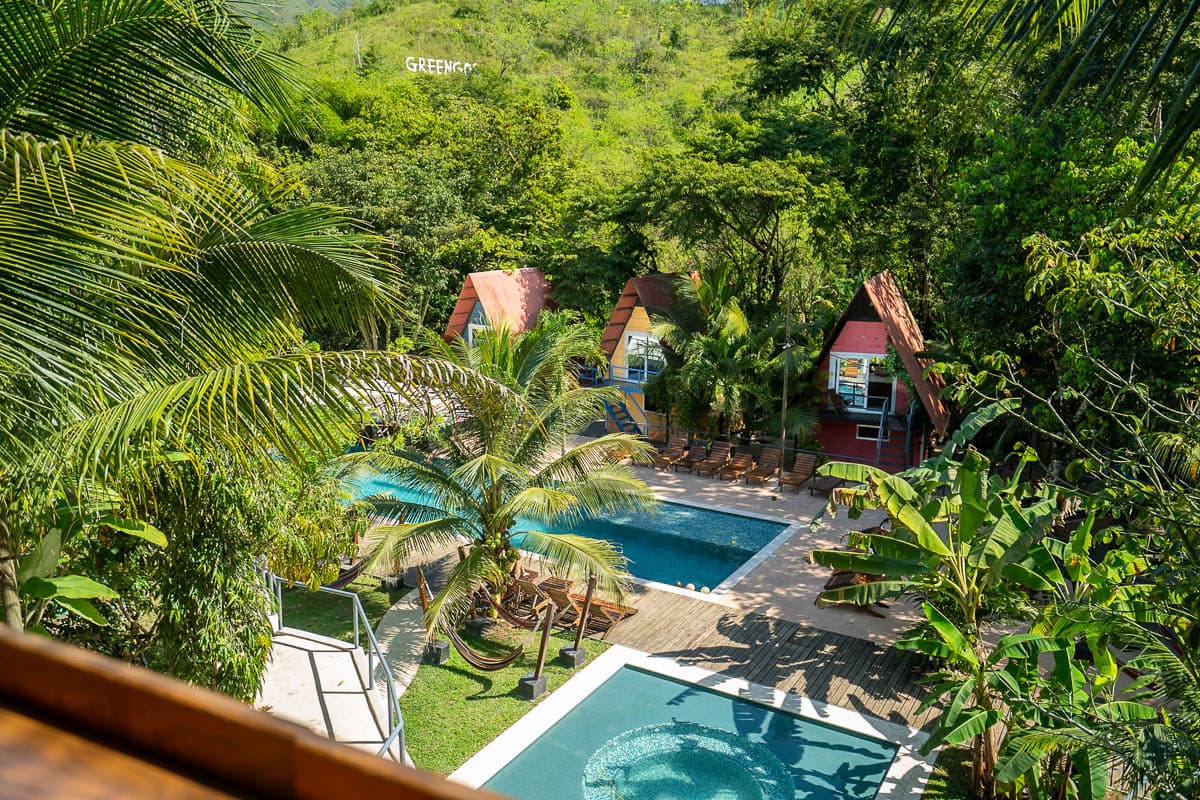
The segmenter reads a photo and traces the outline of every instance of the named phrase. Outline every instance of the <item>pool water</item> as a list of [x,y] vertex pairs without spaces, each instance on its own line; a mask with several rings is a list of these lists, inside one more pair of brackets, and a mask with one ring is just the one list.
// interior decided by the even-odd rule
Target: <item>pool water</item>
[[[667,584],[693,584],[697,590],[705,586],[714,589],[788,526],[782,523],[662,501],[656,513],[620,513],[601,519],[587,519],[552,531],[608,540],[618,547],[630,561],[629,570],[635,577]],[[357,477],[354,481],[360,495],[388,494],[414,502],[424,502],[421,495],[381,477]],[[519,518],[514,530],[533,530],[535,525]],[[520,546],[520,536],[514,536],[514,543]]]
[[895,745],[626,665],[615,673],[489,779],[483,787],[522,800],[767,800],[817,800],[867,800],[875,796],[898,750]]

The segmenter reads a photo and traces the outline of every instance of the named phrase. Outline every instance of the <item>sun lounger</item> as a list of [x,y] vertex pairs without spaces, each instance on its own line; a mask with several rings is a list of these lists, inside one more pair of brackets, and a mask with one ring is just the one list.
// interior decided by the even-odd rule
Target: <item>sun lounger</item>
[[654,453],[652,457],[652,463],[656,468],[663,469],[669,468],[673,462],[683,457],[686,450],[686,437],[677,434],[671,436],[666,445],[662,451]]
[[843,479],[832,476],[819,476],[812,479],[808,485],[810,496],[814,496],[818,493],[829,495],[828,494],[839,487],[844,483]]
[[710,455],[703,461],[694,466],[693,470],[696,474],[714,476],[719,471],[724,468],[729,461],[732,445],[727,442],[714,442]]
[[671,467],[677,472],[681,467],[690,473],[698,463],[699,464],[706,460],[707,456],[707,443],[698,440],[693,442],[686,455],[681,458],[671,462]]
[[779,470],[781,452],[778,447],[764,447],[757,463],[754,468],[745,473],[747,485],[752,480],[757,480],[760,484],[775,476]]
[[813,477],[816,469],[816,456],[808,453],[801,453],[796,456],[795,462],[791,471],[781,473],[779,477],[779,485],[781,492],[784,486],[794,487],[795,494],[799,493],[800,486]]
[[754,466],[752,457],[748,447],[743,446],[731,458],[718,472],[719,477],[723,478],[730,477],[736,482],[744,475],[750,472]]
[[[620,621],[636,613],[636,609],[607,601],[593,596],[587,619],[585,631],[586,635],[601,636],[606,634]],[[559,609],[555,624],[567,628],[575,627],[582,613],[586,597],[580,594],[571,593],[557,588],[548,587],[546,593]]]

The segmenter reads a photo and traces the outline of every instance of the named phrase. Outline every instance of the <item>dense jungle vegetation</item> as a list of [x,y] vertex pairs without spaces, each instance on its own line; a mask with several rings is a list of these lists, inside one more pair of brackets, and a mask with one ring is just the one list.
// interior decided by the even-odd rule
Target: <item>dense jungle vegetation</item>
[[[647,449],[630,436],[552,455],[560,434],[599,410],[599,395],[574,387],[566,361],[594,354],[595,333],[630,275],[697,273],[675,316],[659,320],[669,363],[650,393],[684,425],[710,425],[723,435],[804,436],[810,422],[799,412],[778,430],[783,369],[806,375],[834,319],[863,279],[889,269],[912,305],[955,410],[954,435],[931,461],[896,477],[862,465],[825,466],[855,485],[838,498],[853,509],[883,508],[890,524],[816,561],[887,578],[827,596],[836,603],[919,597],[926,622],[901,643],[935,659],[936,743],[969,747],[973,797],[1101,798],[1110,787],[1143,798],[1200,797],[1200,287],[1194,133],[1200,126],[1200,1],[918,0],[705,5],[652,1],[461,0],[264,9],[293,21],[273,27],[226,3],[185,0],[0,0],[0,594],[5,624],[71,640],[249,700],[256,695],[270,642],[255,563],[306,581],[328,580],[353,540],[379,520],[339,482],[346,447],[382,395],[428,412],[364,459],[470,497],[496,489],[494,505],[430,520],[422,534],[479,536],[432,621],[448,629],[475,588],[501,585],[511,561],[508,491],[549,518],[544,492],[571,509],[641,506],[648,493],[621,459]],[[563,310],[527,339],[504,340],[487,353],[431,348],[467,272],[530,266],[544,270]],[[615,584],[623,577],[619,553],[542,534],[543,551]],[[423,74],[407,69],[408,57],[470,62],[470,72]],[[432,447],[451,453],[452,476],[422,465]],[[449,422],[432,413],[434,395],[471,412]],[[788,392],[799,410],[813,387],[793,381]],[[386,526],[390,543],[414,537],[402,524]],[[499,474],[460,465],[504,462]]]

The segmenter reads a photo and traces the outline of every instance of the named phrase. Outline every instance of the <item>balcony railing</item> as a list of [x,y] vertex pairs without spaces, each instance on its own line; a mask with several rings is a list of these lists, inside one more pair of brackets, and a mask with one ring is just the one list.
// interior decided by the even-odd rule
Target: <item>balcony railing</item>
[[636,367],[609,365],[607,369],[588,366],[582,366],[577,369],[581,385],[589,386],[621,384],[634,384],[641,385],[661,372],[660,368],[652,366]]

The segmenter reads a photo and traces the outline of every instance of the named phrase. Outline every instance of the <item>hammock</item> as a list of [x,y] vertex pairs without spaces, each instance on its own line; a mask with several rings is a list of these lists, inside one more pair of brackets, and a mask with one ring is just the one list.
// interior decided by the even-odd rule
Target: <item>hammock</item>
[[447,632],[447,637],[463,659],[471,666],[480,671],[498,671],[510,665],[523,655],[525,647],[519,646],[505,656],[494,658],[486,656],[474,650],[452,629]]
[[[498,657],[489,657],[471,648],[453,629],[446,631],[448,639],[466,662],[471,666],[481,671],[498,671],[510,665],[523,655],[525,647],[519,646],[504,656]],[[427,584],[422,570],[418,567],[417,572],[419,595],[423,611],[428,608]]]
[[337,578],[333,581],[323,585],[329,588],[338,589],[342,589],[357,578],[362,571],[366,563],[366,559],[362,559],[354,564],[341,570]]
[[541,624],[541,620],[524,618],[514,615],[495,600],[491,593],[484,589],[479,592],[479,596],[486,601],[488,605],[494,609],[500,617],[513,626],[527,630],[532,630]]

